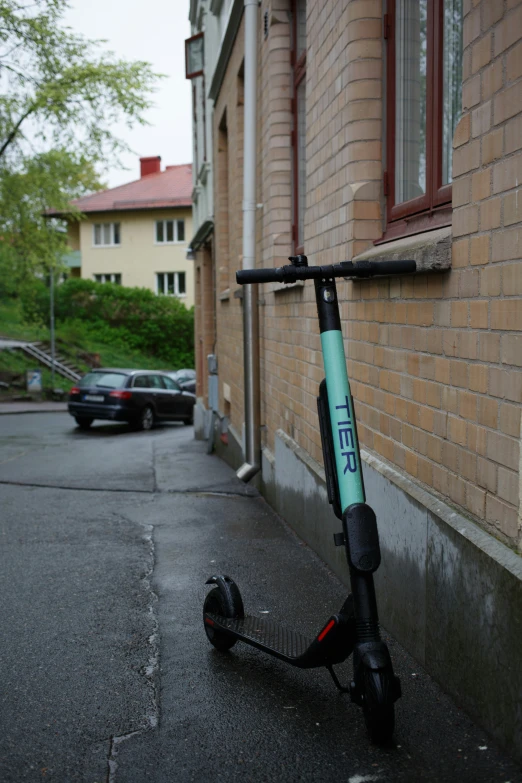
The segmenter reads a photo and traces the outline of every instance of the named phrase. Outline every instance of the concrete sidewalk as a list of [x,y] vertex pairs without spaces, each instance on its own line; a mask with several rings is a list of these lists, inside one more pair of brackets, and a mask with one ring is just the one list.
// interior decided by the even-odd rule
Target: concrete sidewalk
[[[313,637],[346,597],[346,588],[252,488],[239,481],[232,470],[218,459],[205,453],[205,443],[189,440],[183,430],[176,443],[166,438],[155,445],[156,498],[147,515],[155,547],[155,564],[152,585],[158,601],[160,703],[156,728],[123,739],[113,746],[112,760],[117,779],[130,783],[162,783],[175,777],[179,782],[197,781],[313,783],[320,781],[382,781],[388,783],[493,783],[521,783],[522,772],[467,715],[452,702],[418,664],[385,630],[397,674],[401,677],[404,696],[397,705],[397,723],[394,742],[384,749],[369,744],[360,709],[338,693],[325,670],[304,671],[295,669],[240,643],[227,654],[216,652],[205,639],[201,617],[203,599],[208,590],[205,580],[214,573],[226,573],[239,582],[247,613],[269,617]],[[351,660],[337,668],[344,684],[351,679]],[[144,517],[139,510],[126,512],[136,522]]]

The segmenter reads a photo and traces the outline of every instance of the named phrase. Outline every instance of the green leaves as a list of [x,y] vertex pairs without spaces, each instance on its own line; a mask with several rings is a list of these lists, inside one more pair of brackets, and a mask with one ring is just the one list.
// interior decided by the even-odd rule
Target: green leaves
[[113,135],[112,128],[123,119],[130,125],[143,122],[158,77],[146,62],[126,62],[100,49],[100,41],[88,41],[62,25],[62,17],[67,5],[66,0],[0,0],[0,240],[6,247],[0,258],[0,271],[8,269],[18,282],[31,271],[42,271],[56,265],[66,246],[65,223],[44,218],[45,211],[51,208],[76,219],[82,216],[69,205],[70,200],[102,187],[96,175],[96,167],[109,157],[113,163],[127,146]]
[[109,153],[113,155],[126,146],[112,135],[111,126],[125,118],[130,125],[135,122],[144,123],[144,111],[152,105],[151,98],[158,75],[153,73],[148,63],[122,61],[109,52],[100,51],[100,41],[89,41],[59,25],[66,3],[61,0],[43,0],[24,6],[14,0],[0,0],[0,73],[3,93],[0,97],[0,158],[25,150],[25,128],[31,124],[31,137],[76,151],[88,144],[90,158],[101,159]]
[[[165,361],[166,366],[175,368],[194,365],[194,318],[193,309],[188,310],[183,303],[173,297],[158,297],[147,289],[122,287],[112,284],[101,284],[90,280],[71,279],[56,288],[55,311],[57,324],[76,325],[79,333],[83,332],[96,341],[142,352]],[[42,286],[24,295],[24,309],[28,317],[37,322],[46,318],[49,308],[48,290]]]
[[0,236],[3,247],[0,262],[6,272],[9,264],[9,276],[19,285],[29,273],[39,272],[43,273],[51,267],[59,266],[59,257],[66,251],[67,239],[63,221],[44,218],[44,212],[50,205],[75,219],[80,219],[80,213],[70,205],[69,200],[101,187],[92,162],[80,153],[72,153],[62,149],[56,149],[27,158],[20,159],[16,167],[0,166]]

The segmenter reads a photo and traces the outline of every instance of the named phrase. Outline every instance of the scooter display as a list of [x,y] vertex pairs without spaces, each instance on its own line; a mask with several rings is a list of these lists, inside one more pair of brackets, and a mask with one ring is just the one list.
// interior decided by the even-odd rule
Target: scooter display
[[[317,402],[328,497],[337,518],[342,521],[342,531],[334,535],[335,546],[344,546],[350,574],[351,591],[340,610],[327,619],[313,639],[268,619],[245,614],[239,588],[228,575],[213,575],[206,582],[213,586],[204,601],[203,618],[207,638],[217,650],[226,651],[240,641],[301,669],[326,667],[339,691],[350,693],[351,700],[362,708],[366,726],[371,740],[379,744],[387,742],[394,732],[394,704],[401,695],[400,680],[394,673],[388,648],[380,634],[373,574],[379,566],[381,558],[376,515],[366,500],[354,408],[347,372],[335,278],[367,278],[379,275],[407,274],[416,271],[416,261],[348,262],[324,266],[309,266],[305,255],[290,257],[291,264],[274,269],[241,270],[236,273],[237,284],[251,284],[272,282],[292,283],[298,281],[314,280],[325,375],[320,385]],[[347,659],[353,652],[353,679],[347,688],[342,686],[333,668]]]

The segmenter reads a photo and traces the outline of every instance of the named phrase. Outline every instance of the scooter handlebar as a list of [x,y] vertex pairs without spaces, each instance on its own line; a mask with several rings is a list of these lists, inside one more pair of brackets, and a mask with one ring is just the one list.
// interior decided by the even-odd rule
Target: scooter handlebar
[[284,282],[286,267],[281,267],[277,268],[263,269],[241,270],[236,272],[236,280],[238,284],[260,283],[277,282]]
[[337,264],[322,266],[297,266],[293,264],[271,269],[240,270],[236,272],[236,280],[239,285],[248,284],[273,282],[290,283],[326,277],[365,278],[381,275],[387,275],[408,274],[416,271],[416,262],[412,260],[399,260],[376,262],[370,261],[350,262],[346,261]]

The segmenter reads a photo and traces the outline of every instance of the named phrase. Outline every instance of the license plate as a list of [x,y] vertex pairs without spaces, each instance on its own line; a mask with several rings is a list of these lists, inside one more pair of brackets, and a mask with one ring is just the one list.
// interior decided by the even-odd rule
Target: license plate
[[104,396],[102,395],[93,395],[87,394],[83,397],[84,401],[97,402],[103,402],[104,400]]

